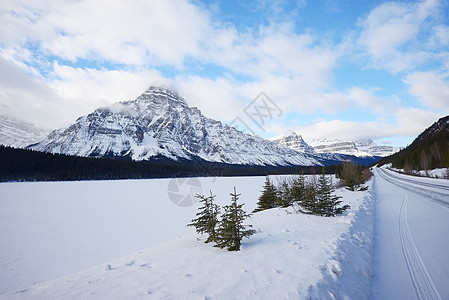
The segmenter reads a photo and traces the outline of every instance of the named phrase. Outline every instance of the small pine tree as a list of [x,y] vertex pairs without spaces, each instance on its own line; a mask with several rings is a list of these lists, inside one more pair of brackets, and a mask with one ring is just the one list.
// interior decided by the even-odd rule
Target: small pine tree
[[284,178],[279,184],[277,188],[277,195],[278,193],[277,200],[277,206],[285,208],[291,205],[293,201],[292,188],[292,182]]
[[[295,210],[298,212],[298,208],[302,205],[306,198],[306,190],[305,177],[303,171],[298,177],[292,180],[290,189],[291,203]],[[299,209],[300,212],[302,210],[300,209]]]
[[210,196],[206,197],[202,195],[196,195],[195,197],[201,199],[198,201],[204,205],[199,208],[199,212],[196,214],[198,218],[192,220],[192,222],[186,226],[191,226],[196,228],[196,232],[200,234],[208,234],[208,238],[206,239],[205,243],[214,242],[217,240],[217,235],[216,228],[218,221],[218,217],[220,209],[218,205],[214,203],[215,194],[214,196],[212,193],[210,190]]
[[224,206],[224,213],[217,229],[218,237],[216,241],[216,246],[222,248],[226,247],[230,251],[239,251],[240,249],[241,241],[243,237],[247,237],[247,238],[256,233],[256,231],[251,229],[245,229],[248,227],[252,227],[252,225],[243,225],[243,221],[251,215],[247,214],[242,208],[244,204],[238,204],[237,202],[240,195],[236,193],[236,189],[234,187],[234,193],[231,193],[232,200],[231,205]]
[[278,205],[279,201],[277,193],[275,186],[271,183],[269,176],[267,176],[266,179],[262,193],[262,194],[259,198],[256,209],[254,209],[253,213],[264,210],[276,207]]
[[[299,183],[303,186],[298,185],[298,191],[295,193],[301,193],[301,197],[299,201],[299,204],[301,208],[300,211],[307,214],[319,215],[319,209],[317,201],[317,197],[318,185],[315,175],[313,175],[312,180],[307,182]],[[300,186],[302,190],[299,190]]]
[[343,212],[351,207],[349,205],[345,205],[342,207],[338,207],[342,201],[338,199],[342,198],[332,194],[333,190],[333,186],[332,181],[328,180],[324,172],[324,166],[322,172],[318,180],[317,186],[316,201],[316,207],[315,214],[328,217],[343,213]]
[[303,206],[305,210],[305,212],[316,215],[319,215],[319,207],[317,201],[317,187],[316,183],[312,182],[314,183],[309,182],[306,186],[306,194],[305,199],[303,202]]

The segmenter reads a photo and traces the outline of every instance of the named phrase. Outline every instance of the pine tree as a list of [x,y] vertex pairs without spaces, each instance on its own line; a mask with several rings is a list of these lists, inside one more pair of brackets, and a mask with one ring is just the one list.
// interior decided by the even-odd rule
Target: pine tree
[[317,198],[318,192],[318,183],[314,174],[312,178],[309,182],[305,182],[305,178],[299,180],[304,180],[298,184],[298,189],[296,193],[301,193],[299,203],[301,208],[300,211],[307,214],[319,215],[318,196]]
[[279,200],[276,189],[272,183],[271,182],[269,176],[267,176],[266,179],[262,193],[262,194],[259,198],[257,205],[257,208],[252,212],[256,212],[276,207],[278,205],[279,201]]
[[349,205],[345,205],[342,207],[338,207],[342,201],[338,199],[342,198],[332,194],[333,190],[333,185],[331,181],[326,178],[324,171],[324,166],[322,172],[318,180],[317,188],[316,209],[316,214],[327,217],[334,216],[340,214],[346,210],[351,207]]
[[291,205],[293,201],[292,188],[292,181],[288,181],[284,178],[280,183],[277,188],[277,206],[286,208],[287,207]]
[[202,195],[196,195],[195,197],[201,199],[198,201],[204,205],[199,208],[199,212],[196,214],[198,218],[192,220],[192,222],[186,226],[191,226],[196,228],[196,232],[200,234],[208,234],[208,238],[206,239],[205,243],[214,242],[217,240],[217,235],[216,228],[218,221],[218,217],[220,209],[218,205],[214,203],[215,194],[214,196],[212,193],[210,190],[210,196],[206,197]]
[[240,249],[241,241],[243,237],[247,237],[247,238],[256,233],[256,231],[251,229],[247,229],[247,227],[252,227],[252,225],[243,225],[243,221],[251,215],[247,214],[242,208],[244,204],[238,204],[237,202],[240,195],[236,193],[236,189],[234,187],[234,193],[231,193],[232,200],[231,205],[224,206],[224,214],[223,214],[217,230],[218,235],[218,239],[216,241],[216,246],[222,248],[226,247],[230,251],[239,251]]
[[[293,179],[292,184],[290,189],[291,203],[296,211],[298,212],[298,206],[299,208],[301,206],[304,201],[305,203],[306,195],[306,190],[305,177],[303,171],[297,178]],[[302,210],[300,209],[299,209],[300,212]]]

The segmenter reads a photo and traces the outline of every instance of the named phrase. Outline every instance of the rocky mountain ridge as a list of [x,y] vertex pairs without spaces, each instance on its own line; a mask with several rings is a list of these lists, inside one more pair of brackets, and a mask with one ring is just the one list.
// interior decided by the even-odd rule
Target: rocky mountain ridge
[[321,165],[320,157],[298,152],[262,138],[246,134],[218,121],[203,116],[198,108],[189,106],[185,100],[175,92],[164,88],[151,87],[136,99],[117,103],[110,106],[97,109],[90,114],[78,118],[74,124],[54,131],[40,142],[29,147],[34,150],[53,153],[58,153],[81,156],[104,157],[128,157],[137,161],[150,159],[162,156],[174,160],[182,159],[191,160],[195,159],[234,164],[259,165]]

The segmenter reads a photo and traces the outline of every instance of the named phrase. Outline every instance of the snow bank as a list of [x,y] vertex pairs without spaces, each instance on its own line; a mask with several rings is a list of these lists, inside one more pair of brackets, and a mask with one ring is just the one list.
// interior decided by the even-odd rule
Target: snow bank
[[330,250],[330,257],[326,264],[321,267],[323,271],[323,279],[311,288],[309,292],[311,298],[322,299],[369,299],[370,282],[372,275],[372,263],[374,236],[375,199],[371,180],[369,189],[360,202],[356,202],[359,206],[356,211],[348,214],[353,216],[350,227],[336,239],[333,244],[329,246]]
[[[449,173],[448,168],[438,168],[434,169],[428,170],[423,170],[417,171],[413,170],[411,171],[413,175],[415,175],[423,177],[436,178],[443,179],[447,177]],[[390,164],[380,167],[392,170],[396,172],[402,173],[406,173],[404,169],[401,169],[393,168],[391,164]]]
[[448,172],[448,168],[437,168],[439,169],[425,170],[421,170],[419,171],[419,175],[422,176],[434,178],[447,178],[445,177],[449,174]]
[[[272,209],[254,214],[250,222],[258,232],[249,239],[243,239],[241,252],[229,252],[204,243],[204,237],[193,235],[187,235],[163,244],[157,245],[119,259],[113,260],[74,274],[38,284],[26,289],[1,295],[0,298],[19,299],[108,299],[112,298],[147,299],[302,299],[316,298],[323,299],[344,298],[363,299],[369,297],[369,279],[371,275],[371,264],[373,228],[373,199],[370,192],[350,192],[343,189],[336,192],[352,207],[345,215],[329,218],[293,213],[292,209]],[[253,208],[245,207],[248,211]]]

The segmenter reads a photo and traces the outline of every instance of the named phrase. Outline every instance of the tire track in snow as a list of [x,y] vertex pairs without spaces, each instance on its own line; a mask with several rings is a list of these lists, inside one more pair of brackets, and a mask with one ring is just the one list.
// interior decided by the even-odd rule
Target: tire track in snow
[[[395,185],[405,189],[419,194],[424,196],[428,199],[438,204],[449,208],[449,201],[444,199],[448,199],[449,194],[440,192],[432,191],[428,189],[423,188],[423,186],[419,187],[414,186],[409,183],[417,184],[421,184],[415,180],[411,181],[407,179],[396,176],[387,171],[382,169],[378,169],[378,173],[382,178],[391,183]],[[441,189],[441,185],[428,184],[427,186],[431,186],[433,188],[440,189],[440,191],[444,191]]]
[[409,275],[417,297],[419,299],[433,299],[440,300],[442,299],[437,289],[424,264],[411,235],[409,225],[407,219],[407,206],[408,198],[406,194],[404,193],[399,215],[398,226],[402,251],[405,259]]
[[[443,190],[449,191],[449,186],[440,184],[426,182],[418,180],[411,178],[404,178],[398,175],[390,173],[388,176],[397,180],[420,185],[420,186],[424,186],[438,189]],[[384,171],[386,174],[386,171],[385,170],[381,170]]]

